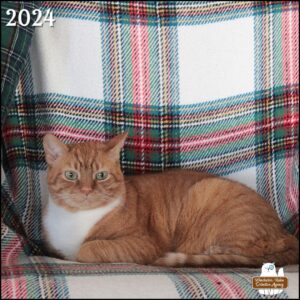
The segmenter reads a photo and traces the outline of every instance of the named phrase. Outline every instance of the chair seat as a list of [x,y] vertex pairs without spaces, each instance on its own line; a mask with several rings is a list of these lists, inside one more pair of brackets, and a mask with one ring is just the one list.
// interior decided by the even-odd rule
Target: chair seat
[[[62,260],[44,256],[29,256],[24,253],[19,237],[6,226],[2,224],[2,251],[1,255],[2,267],[2,277],[1,282],[3,299],[38,299],[51,298],[60,299],[91,298],[105,299],[112,298],[143,299],[147,298],[176,299],[186,299],[223,298],[237,299],[263,298],[256,289],[252,289],[252,277],[260,275],[261,269],[245,268],[171,268],[149,266],[134,264],[86,264]],[[284,274],[288,279],[288,288],[274,298],[297,298],[299,291],[299,265],[284,266]]]

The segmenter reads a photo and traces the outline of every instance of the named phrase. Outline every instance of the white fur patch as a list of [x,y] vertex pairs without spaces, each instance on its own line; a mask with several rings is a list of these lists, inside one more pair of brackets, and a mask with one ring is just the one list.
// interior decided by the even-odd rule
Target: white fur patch
[[186,254],[177,252],[167,252],[165,256],[166,263],[169,265],[178,265],[176,264],[182,265],[186,262],[187,256]]
[[75,212],[70,212],[54,203],[50,196],[46,212],[43,218],[43,224],[44,230],[46,230],[48,241],[53,248],[59,251],[67,260],[74,260],[79,249],[82,243],[93,226],[121,203],[120,197],[106,206],[94,209]]
[[177,252],[166,252],[165,255],[154,262],[154,265],[163,266],[174,267],[183,266],[186,262],[188,257],[186,254]]

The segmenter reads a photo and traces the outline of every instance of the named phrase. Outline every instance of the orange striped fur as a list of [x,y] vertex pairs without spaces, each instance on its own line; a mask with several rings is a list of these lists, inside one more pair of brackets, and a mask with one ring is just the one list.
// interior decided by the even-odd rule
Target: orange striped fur
[[[112,200],[121,197],[121,203],[90,229],[76,256],[76,261],[93,263],[100,262],[128,262],[176,267],[183,266],[244,266],[259,267],[266,262],[274,262],[278,266],[297,263],[299,254],[298,240],[284,230],[274,209],[254,191],[239,183],[208,174],[184,170],[172,170],[161,173],[124,177],[121,171],[119,160],[119,153],[127,135],[122,134],[105,143],[90,142],[70,145],[65,145],[52,135],[45,135],[44,146],[48,166],[48,183],[51,196],[56,204],[71,212],[94,209],[108,205]],[[70,169],[76,170],[80,175],[80,179],[73,181],[65,180],[64,171]],[[95,180],[95,173],[99,170],[108,171],[109,177],[102,181]]]

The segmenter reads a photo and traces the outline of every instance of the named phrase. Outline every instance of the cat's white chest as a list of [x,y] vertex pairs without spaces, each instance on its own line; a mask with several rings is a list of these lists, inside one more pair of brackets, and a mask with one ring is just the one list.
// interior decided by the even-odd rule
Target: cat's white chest
[[43,217],[43,226],[46,231],[48,241],[52,247],[60,252],[67,259],[74,260],[79,249],[82,243],[93,226],[121,203],[121,199],[117,199],[106,206],[90,210],[75,212],[70,212],[55,204],[50,196],[45,214]]

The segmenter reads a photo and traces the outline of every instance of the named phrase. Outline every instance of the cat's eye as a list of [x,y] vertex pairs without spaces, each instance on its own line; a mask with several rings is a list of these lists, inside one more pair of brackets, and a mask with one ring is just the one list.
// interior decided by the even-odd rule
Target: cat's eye
[[265,269],[269,270],[273,270],[274,269],[274,265],[268,265],[270,266],[265,266]]
[[65,171],[65,173],[64,173],[66,178],[69,180],[70,180],[74,181],[78,179],[78,174],[74,171]]
[[101,180],[105,180],[108,176],[108,172],[106,171],[102,171],[97,173],[96,174],[96,179],[100,181]]

